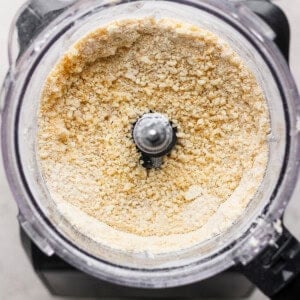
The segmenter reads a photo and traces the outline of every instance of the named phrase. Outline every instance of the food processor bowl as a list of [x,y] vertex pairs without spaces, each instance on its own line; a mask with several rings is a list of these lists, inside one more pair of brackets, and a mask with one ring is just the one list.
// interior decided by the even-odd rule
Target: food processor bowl
[[[26,44],[17,41],[17,31],[18,15],[12,27],[9,49],[10,69],[5,81],[2,92],[1,117],[1,144],[6,173],[12,191],[19,208],[19,220],[22,227],[39,248],[48,255],[56,254],[77,268],[101,279],[126,286],[156,288],[178,286],[202,280],[221,272],[236,264],[246,264],[270,243],[274,242],[281,233],[281,221],[284,210],[292,193],[299,173],[300,155],[300,105],[298,93],[286,62],[273,41],[274,33],[265,23],[238,1],[203,0],[169,1],[104,1],[56,1],[61,4],[53,11],[41,1],[30,1],[31,9],[35,9],[42,15],[52,15],[50,23]],[[51,198],[41,172],[37,156],[37,119],[41,90],[48,74],[67,49],[87,33],[112,21],[142,17],[171,18],[192,24],[208,30],[219,36],[235,50],[255,76],[267,100],[271,123],[271,132],[268,138],[269,158],[267,169],[262,184],[241,218],[227,231],[195,246],[180,251],[156,254],[145,251],[140,253],[124,252],[96,242],[80,233],[62,216]]]

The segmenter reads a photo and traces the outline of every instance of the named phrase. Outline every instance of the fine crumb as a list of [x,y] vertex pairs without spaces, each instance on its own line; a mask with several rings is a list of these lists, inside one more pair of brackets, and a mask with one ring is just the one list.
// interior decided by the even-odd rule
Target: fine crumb
[[203,194],[203,191],[201,187],[199,186],[194,186],[196,185],[192,186],[189,189],[185,194],[185,199],[188,200],[193,200],[202,194]]
[[[225,231],[240,217],[261,184],[268,160],[267,136],[270,130],[267,106],[262,92],[255,78],[239,57],[227,44],[214,34],[203,29],[169,19],[145,18],[115,22],[89,33],[68,50],[47,78],[42,94],[39,114],[38,151],[42,172],[51,195],[62,213],[80,232],[101,243],[123,250],[159,252],[186,248]],[[171,121],[177,129],[178,142],[170,154],[164,157],[162,168],[147,170],[142,166],[140,155],[132,139],[132,126],[140,116],[151,111],[161,113]]]

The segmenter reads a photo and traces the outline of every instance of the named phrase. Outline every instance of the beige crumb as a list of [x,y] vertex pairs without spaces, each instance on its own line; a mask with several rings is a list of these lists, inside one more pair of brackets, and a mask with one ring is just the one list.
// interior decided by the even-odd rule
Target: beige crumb
[[[236,221],[255,194],[263,178],[268,158],[268,149],[266,138],[269,131],[269,120],[266,102],[259,86],[252,73],[224,41],[206,30],[171,20],[158,20],[147,18],[139,20],[124,20],[93,31],[80,40],[62,57],[49,76],[43,89],[39,115],[38,148],[42,171],[49,190],[61,211],[77,229],[97,241],[117,248],[144,251],[164,252],[168,249],[180,249],[200,242],[227,229]],[[161,169],[147,171],[141,166],[140,155],[133,142],[131,134],[133,124],[140,116],[150,111],[158,112],[167,116],[178,129],[178,143],[169,155],[165,157]],[[240,200],[235,196],[242,181],[244,194],[239,192]]]

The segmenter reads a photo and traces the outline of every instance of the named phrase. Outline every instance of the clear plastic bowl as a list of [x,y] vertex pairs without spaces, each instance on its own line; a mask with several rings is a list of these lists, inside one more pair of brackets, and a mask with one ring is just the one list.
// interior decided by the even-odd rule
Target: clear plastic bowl
[[[299,139],[300,107],[299,96],[286,62],[273,42],[273,33],[271,29],[241,4],[221,0],[157,1],[109,1],[102,1],[69,1],[50,23],[22,49],[16,39],[18,16],[12,26],[9,50],[11,67],[2,90],[1,135],[2,150],[7,177],[12,191],[20,211],[19,219],[22,226],[34,242],[48,255],[55,253],[75,267],[101,279],[128,286],[157,288],[183,285],[204,279],[220,272],[237,263],[247,263],[269,243],[275,240],[280,232],[279,224],[285,208],[294,188],[299,171],[300,148]],[[261,86],[267,99],[270,113],[272,132],[269,138],[270,153],[267,171],[263,183],[242,217],[226,232],[194,247],[180,251],[157,255],[146,253],[133,254],[115,250],[95,242],[79,233],[60,214],[51,198],[41,175],[36,155],[37,114],[42,86],[49,72],[60,57],[74,42],[91,30],[114,20],[120,19],[137,18],[146,16],[157,18],[170,17],[200,26],[218,34],[235,49],[255,75]],[[37,0],[29,4],[43,16],[52,9]]]

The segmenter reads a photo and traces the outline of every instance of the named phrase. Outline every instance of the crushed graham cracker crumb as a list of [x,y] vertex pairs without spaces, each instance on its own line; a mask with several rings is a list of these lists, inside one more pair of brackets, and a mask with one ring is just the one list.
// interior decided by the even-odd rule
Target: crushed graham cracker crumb
[[[144,18],[114,22],[87,34],[66,52],[48,76],[42,94],[39,114],[38,151],[42,172],[50,193],[59,206],[67,205],[68,211],[62,209],[76,227],[87,234],[88,221],[82,222],[83,218],[89,217],[93,223],[97,222],[106,225],[93,232],[91,238],[115,247],[147,250],[151,249],[151,238],[155,239],[157,248],[183,248],[202,241],[229,228],[241,215],[261,184],[268,160],[267,136],[270,129],[268,112],[265,98],[254,76],[241,59],[227,44],[214,34],[206,30],[169,19]],[[163,113],[177,128],[178,142],[170,154],[164,157],[161,168],[147,171],[142,165],[140,155],[132,139],[132,127],[138,118],[149,111]],[[203,234],[196,234],[188,241],[177,236],[190,236],[200,230]],[[230,204],[237,190],[240,196]],[[108,230],[112,230],[115,234],[103,234]],[[139,241],[147,239],[148,243],[134,242]],[[242,181],[244,194],[240,193]],[[71,207],[76,208],[72,217]],[[132,241],[126,244],[126,237]]]

